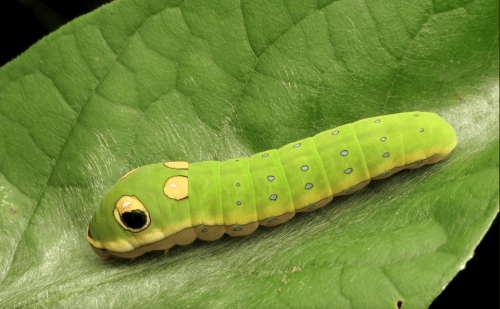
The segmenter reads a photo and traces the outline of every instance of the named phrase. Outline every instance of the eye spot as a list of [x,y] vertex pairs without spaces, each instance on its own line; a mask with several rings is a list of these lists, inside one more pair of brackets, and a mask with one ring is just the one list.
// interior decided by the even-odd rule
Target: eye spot
[[128,227],[134,229],[139,229],[145,226],[147,222],[147,216],[142,210],[136,209],[130,212],[126,212],[122,214],[122,222]]
[[402,300],[398,300],[396,304],[396,305],[398,309],[402,309],[403,307],[404,302]]
[[135,233],[141,232],[143,230],[149,227],[151,221],[147,210],[142,202],[138,198],[134,196],[124,195],[115,203],[115,207],[113,211],[113,215],[118,224],[125,230]]

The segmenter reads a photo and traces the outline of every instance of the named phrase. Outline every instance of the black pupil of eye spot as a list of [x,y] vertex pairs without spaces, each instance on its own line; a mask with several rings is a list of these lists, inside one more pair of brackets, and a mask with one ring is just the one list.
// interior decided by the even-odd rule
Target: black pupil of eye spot
[[141,228],[146,225],[147,221],[147,217],[145,213],[141,210],[137,209],[130,212],[126,212],[122,214],[122,220],[125,225],[133,229],[137,229]]

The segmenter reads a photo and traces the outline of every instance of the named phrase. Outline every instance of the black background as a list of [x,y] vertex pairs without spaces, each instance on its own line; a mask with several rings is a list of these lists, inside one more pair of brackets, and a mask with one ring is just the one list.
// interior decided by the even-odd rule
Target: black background
[[[2,32],[2,46],[0,50],[0,67],[12,60],[50,32],[54,31],[61,26],[79,16],[89,12],[110,1],[95,0],[85,1],[59,1],[17,0],[3,0],[0,5],[0,20]],[[458,273],[442,293],[437,297],[429,308],[499,308],[500,290],[499,285],[500,265],[499,254],[499,219],[498,215],[482,241],[476,249],[473,258],[466,264],[466,268]]]

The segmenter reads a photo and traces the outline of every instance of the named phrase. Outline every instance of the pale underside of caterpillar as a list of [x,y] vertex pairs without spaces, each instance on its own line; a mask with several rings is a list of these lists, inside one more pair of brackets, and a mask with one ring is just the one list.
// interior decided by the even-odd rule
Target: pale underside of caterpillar
[[412,169],[440,161],[450,154],[457,144],[455,133],[452,127],[437,114],[425,112],[409,112],[365,119],[322,132],[314,136],[284,146],[280,148],[258,153],[248,158],[231,159],[223,162],[211,161],[191,163],[177,161],[147,165],[133,170],[125,175],[107,192],[87,228],[87,239],[95,253],[103,259],[111,255],[126,258],[133,258],[153,250],[168,250],[175,245],[188,245],[197,238],[210,241],[218,239],[225,233],[235,237],[251,234],[259,225],[274,226],[290,220],[295,213],[315,210],[328,204],[333,197],[353,193],[361,189],[371,181],[384,178],[404,169]]

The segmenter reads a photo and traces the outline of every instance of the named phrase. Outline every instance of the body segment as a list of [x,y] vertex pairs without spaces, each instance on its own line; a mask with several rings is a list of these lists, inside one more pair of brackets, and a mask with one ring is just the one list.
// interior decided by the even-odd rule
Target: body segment
[[182,245],[191,243],[197,237],[204,240],[216,240],[226,233],[232,236],[250,235],[259,225],[272,226],[286,222],[294,216],[295,212],[310,211],[323,207],[335,196],[349,194],[361,189],[373,179],[380,179],[406,168],[415,168],[444,159],[456,147],[456,138],[452,127],[435,113],[411,112],[365,119],[322,132],[314,136],[288,144],[280,148],[258,153],[248,158],[232,159],[224,162],[208,161],[189,164],[185,162],[170,162],[147,165],[128,173],[107,193],[87,229],[87,239],[96,253],[104,258],[110,255],[133,258],[151,250],[167,250],[177,244]]

